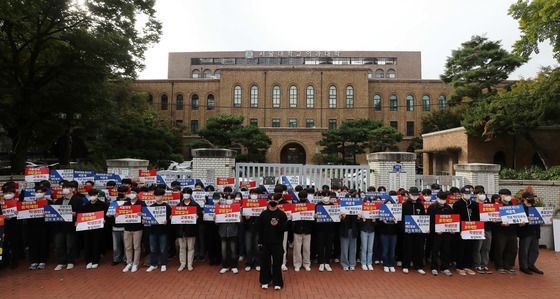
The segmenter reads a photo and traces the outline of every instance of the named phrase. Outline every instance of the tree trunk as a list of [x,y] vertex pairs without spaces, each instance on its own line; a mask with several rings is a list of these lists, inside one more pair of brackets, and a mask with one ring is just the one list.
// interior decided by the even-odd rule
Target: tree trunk
[[23,174],[25,169],[26,161],[26,157],[29,145],[29,139],[22,134],[18,134],[16,138],[12,139],[13,145],[12,144],[11,163],[11,174]]
[[531,135],[530,133],[526,133],[524,136],[526,140],[530,143],[535,151],[539,157],[539,158],[543,164],[543,165],[546,171],[547,170],[549,169],[549,165],[548,165],[546,156],[545,154],[537,143]]

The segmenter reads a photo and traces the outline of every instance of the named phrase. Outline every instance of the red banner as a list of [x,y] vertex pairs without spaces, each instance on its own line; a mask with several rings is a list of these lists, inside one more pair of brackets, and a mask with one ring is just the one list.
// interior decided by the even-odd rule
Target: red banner
[[116,214],[118,215],[137,214],[141,212],[141,206],[139,205],[124,205],[122,206],[117,206],[116,210]]
[[216,178],[216,185],[234,185],[235,183],[235,178],[231,177],[227,178]]

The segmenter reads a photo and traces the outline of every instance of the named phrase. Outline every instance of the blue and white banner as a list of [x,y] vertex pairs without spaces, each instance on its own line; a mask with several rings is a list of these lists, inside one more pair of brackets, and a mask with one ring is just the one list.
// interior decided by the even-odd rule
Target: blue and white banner
[[411,234],[415,233],[419,233],[426,234],[430,232],[430,216],[428,215],[405,215],[404,222],[405,220],[405,233]]
[[159,225],[165,225],[167,221],[167,213],[166,206],[156,206],[152,207],[142,207],[142,218],[144,225],[144,226]]
[[554,208],[552,207],[529,207],[528,210],[528,216],[529,224],[537,224],[535,225],[542,224],[552,224],[552,219],[554,212]]
[[45,222],[72,222],[73,220],[72,209],[72,205],[44,205],[44,210]]
[[203,206],[203,221],[214,221],[215,213],[215,205],[210,205],[208,204]]
[[191,200],[195,201],[200,207],[204,207],[204,206],[206,203],[206,197],[209,196],[209,192],[201,191],[193,191],[191,196]]
[[381,204],[380,206],[379,215],[379,219],[382,221],[390,221],[397,222],[402,221],[402,205],[400,204]]
[[294,188],[298,185],[300,184],[300,180],[299,176],[282,176],[281,179],[281,183],[285,185],[289,188]]
[[340,210],[341,214],[350,215],[360,215],[362,211],[362,199],[360,198],[344,197],[343,198],[339,198]]
[[389,195],[385,192],[368,192],[364,194],[363,197],[373,201],[383,200],[384,201],[388,200],[392,202],[392,203],[396,203],[390,195]]
[[101,173],[96,173],[95,176],[95,185],[104,187],[109,181],[113,181],[117,184],[121,184],[122,183],[122,179],[119,175],[115,174]]
[[523,205],[514,205],[510,206],[500,206],[499,208],[500,216],[502,220],[502,223],[507,224],[513,224],[528,223],[528,219],[524,209]]
[[112,201],[109,205],[106,215],[109,216],[114,216],[116,213],[116,208],[117,206],[121,206],[126,202],[124,201]]
[[22,189],[22,191],[21,191],[23,195],[24,201],[32,201],[36,199],[35,196],[35,192],[34,188],[24,188],[26,189]]
[[70,181],[74,179],[74,170],[72,169],[51,169],[50,172],[50,182],[53,184],[60,184],[61,181],[64,180]]
[[316,208],[316,223],[335,222],[340,222],[340,207],[336,205],[317,205]]
[[95,179],[95,171],[85,171],[75,170],[74,173],[74,180],[78,182],[80,185],[84,185],[86,181],[94,181]]

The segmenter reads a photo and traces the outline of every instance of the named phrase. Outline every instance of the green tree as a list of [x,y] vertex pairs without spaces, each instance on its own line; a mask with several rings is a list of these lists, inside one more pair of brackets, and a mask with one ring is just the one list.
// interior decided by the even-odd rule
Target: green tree
[[449,107],[444,110],[433,111],[423,116],[422,117],[422,134],[454,128],[461,126],[461,116],[464,111],[469,104],[467,103],[463,103]]
[[554,56],[556,60],[560,62],[560,1],[554,0],[539,0],[525,1],[519,0],[510,6],[509,13],[513,18],[519,22],[519,28],[522,34],[520,38],[513,46],[514,52],[528,59],[532,53],[539,53],[539,44],[549,41],[553,47]]
[[398,150],[397,143],[402,141],[403,135],[395,129],[391,127],[380,127],[375,129],[374,129],[369,132],[369,145],[370,152],[374,152],[393,151]]
[[476,100],[496,94],[498,85],[504,82],[512,72],[524,62],[524,59],[503,49],[499,41],[490,41],[486,37],[478,36],[473,36],[469,41],[462,43],[460,48],[452,51],[452,55],[447,60],[444,73],[440,76],[442,81],[451,85],[455,89],[451,98],[451,103],[459,103],[465,99]]
[[[0,2],[0,114],[0,125],[6,132],[12,143],[11,158],[12,170],[17,173],[22,171],[25,165],[26,155],[30,147],[45,147],[67,132],[59,127],[65,127],[58,115],[81,115],[85,118],[89,117],[96,108],[105,104],[104,96],[107,80],[134,78],[137,70],[141,67],[145,50],[160,38],[161,24],[155,19],[154,0],[117,1],[107,0],[90,0],[83,4],[70,0],[5,0]],[[141,24],[140,19],[147,20]]]

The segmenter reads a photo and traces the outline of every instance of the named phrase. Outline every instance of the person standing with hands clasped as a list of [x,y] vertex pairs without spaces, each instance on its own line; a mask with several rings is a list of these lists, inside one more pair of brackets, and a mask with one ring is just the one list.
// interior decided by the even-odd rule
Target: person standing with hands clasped
[[261,269],[259,277],[262,289],[267,289],[268,285],[271,281],[275,285],[274,290],[280,290],[283,286],[282,271],[281,267],[283,262],[283,252],[284,254],[283,243],[284,233],[287,228],[287,217],[285,213],[278,208],[279,197],[272,197],[267,206],[266,210],[262,212],[258,219],[258,231],[259,235],[258,239],[261,256]]
[[[535,265],[538,258],[539,252],[540,224],[519,224],[518,230],[519,242],[519,263],[520,271],[528,275],[532,275],[533,273],[544,274],[544,272],[538,269]],[[529,216],[529,208],[535,206],[535,196],[529,192],[524,192],[522,195],[522,200],[525,212]]]

